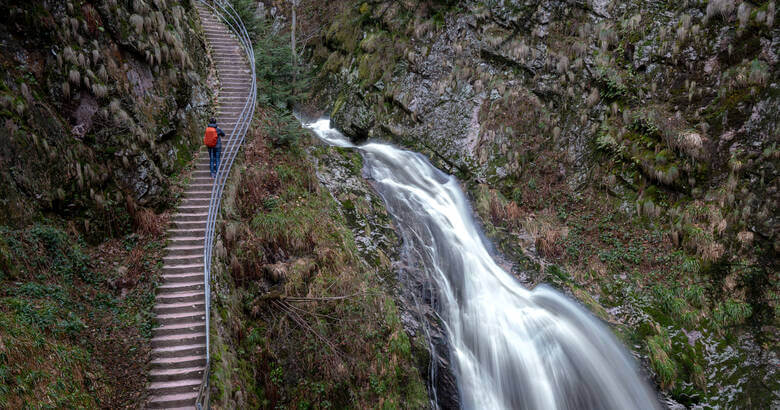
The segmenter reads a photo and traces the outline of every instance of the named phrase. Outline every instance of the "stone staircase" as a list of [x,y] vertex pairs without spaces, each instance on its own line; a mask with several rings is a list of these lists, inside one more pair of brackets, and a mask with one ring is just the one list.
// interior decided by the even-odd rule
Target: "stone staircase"
[[[203,263],[205,228],[213,181],[209,174],[208,155],[204,146],[195,164],[190,183],[184,194],[183,200],[172,220],[168,233],[169,240],[163,268],[163,283],[158,289],[154,310],[159,326],[153,330],[151,366],[149,376],[147,408],[193,408],[203,379],[206,362],[206,336],[204,280],[204,267]],[[227,135],[222,141],[223,159],[239,115],[248,96],[251,82],[251,73],[244,54],[237,40],[209,9],[196,1],[203,28],[211,47],[221,86],[218,96],[218,110],[217,123]]]

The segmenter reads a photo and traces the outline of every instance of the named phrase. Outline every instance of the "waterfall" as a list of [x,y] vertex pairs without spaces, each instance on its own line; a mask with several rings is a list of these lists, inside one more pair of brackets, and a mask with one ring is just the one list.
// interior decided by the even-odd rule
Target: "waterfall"
[[461,406],[467,409],[651,409],[660,407],[654,393],[639,375],[634,361],[606,326],[576,303],[548,286],[541,285],[532,290],[524,288],[515,278],[498,266],[490,254],[468,202],[455,177],[446,174],[436,168],[421,154],[373,142],[356,147],[339,132],[330,128],[330,120],[324,119],[306,125],[324,141],[332,145],[357,148],[363,156],[365,169],[395,220],[405,247],[422,265],[419,273],[435,284],[436,307],[446,330],[454,374],[457,380]]

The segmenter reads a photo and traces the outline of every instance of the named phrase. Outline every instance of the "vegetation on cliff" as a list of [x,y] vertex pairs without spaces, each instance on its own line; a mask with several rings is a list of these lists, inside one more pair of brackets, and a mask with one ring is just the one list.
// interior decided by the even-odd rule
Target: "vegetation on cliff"
[[0,28],[3,45],[0,96],[0,112],[6,137],[2,146],[2,183],[6,192],[0,212],[0,223],[22,225],[35,220],[43,213],[68,216],[90,240],[127,232],[128,206],[163,207],[171,201],[168,178],[190,159],[195,134],[210,104],[209,89],[204,85],[208,67],[191,55],[205,55],[202,40],[198,39],[199,23],[190,2],[176,4],[166,1],[79,1],[35,3],[11,2],[8,6],[8,19]]
[[0,120],[4,128],[0,146],[0,188],[0,348],[0,408],[64,408],[133,407],[143,399],[153,316],[151,312],[164,244],[163,228],[167,222],[166,209],[175,203],[177,191],[212,99],[205,80],[208,74],[205,55],[198,19],[190,2],[130,0],[87,1],[73,0],[40,2],[4,2],[5,19],[0,26]]
[[[393,283],[393,272],[386,256],[367,264],[359,255],[353,234],[330,193],[320,183],[304,149],[309,143],[292,147],[275,145],[261,125],[253,130],[253,139],[244,148],[244,154],[226,191],[219,237],[217,241],[212,339],[212,406],[218,408],[295,406],[301,408],[419,408],[427,406],[427,393],[413,362],[410,342],[401,325],[389,284]],[[273,114],[258,119],[258,123],[281,121]]]
[[777,251],[778,133],[778,28],[774,23],[775,1],[743,2],[726,1],[661,3],[467,1],[454,4],[445,2],[345,1],[310,53],[320,70],[318,95],[331,106],[332,121],[353,139],[384,138],[424,152],[442,168],[463,178],[489,231],[535,282],[550,281],[569,291],[604,319],[617,325],[616,330],[646,358],[659,386],[684,404],[768,405],[778,387],[772,362],[777,347],[778,303]]

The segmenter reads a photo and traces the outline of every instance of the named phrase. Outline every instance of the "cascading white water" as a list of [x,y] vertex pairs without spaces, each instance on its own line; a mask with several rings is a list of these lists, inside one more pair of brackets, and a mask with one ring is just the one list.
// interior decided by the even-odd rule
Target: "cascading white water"
[[[396,221],[407,246],[412,247],[424,265],[422,274],[430,275],[437,288],[439,313],[445,324],[462,406],[467,409],[651,409],[659,407],[655,395],[638,374],[632,358],[627,354],[608,328],[568,298],[544,285],[530,291],[497,265],[487,250],[466,198],[456,179],[433,167],[425,157],[417,153],[401,150],[386,144],[369,143],[358,147],[363,156],[366,170]],[[330,121],[325,119],[306,125],[329,144],[345,147],[354,147],[340,132],[330,128]]]

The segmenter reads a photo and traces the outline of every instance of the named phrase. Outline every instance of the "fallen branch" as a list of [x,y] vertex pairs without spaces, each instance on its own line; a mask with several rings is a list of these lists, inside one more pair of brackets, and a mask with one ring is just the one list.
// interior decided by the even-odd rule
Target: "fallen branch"
[[319,301],[342,300],[348,299],[359,295],[368,292],[357,292],[353,294],[349,295],[326,297],[307,297],[287,296],[282,294],[278,292],[269,292],[269,293],[262,295],[257,298],[260,300],[276,301],[293,302],[314,302]]
[[272,305],[276,306],[280,310],[285,313],[297,324],[302,328],[312,333],[319,339],[344,363],[344,358],[333,343],[322,335],[310,325],[299,315],[293,310],[291,305],[279,300],[272,300]]
[[298,302],[317,301],[340,300],[348,299],[363,293],[365,292],[358,292],[351,295],[340,296],[326,297],[293,297],[289,296],[287,297],[283,297],[284,300],[292,302]]

